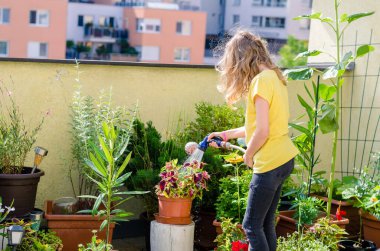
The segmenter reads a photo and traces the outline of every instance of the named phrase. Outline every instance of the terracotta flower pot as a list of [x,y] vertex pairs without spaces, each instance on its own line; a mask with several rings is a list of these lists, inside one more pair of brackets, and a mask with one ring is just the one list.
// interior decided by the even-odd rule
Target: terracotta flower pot
[[[58,237],[62,239],[63,245],[63,251],[70,251],[77,250],[79,244],[85,244],[90,242],[93,235],[92,230],[96,230],[98,231],[97,235],[99,239],[106,240],[106,231],[104,230],[99,232],[99,229],[102,222],[103,218],[96,216],[75,214],[71,215],[63,215],[53,214],[52,211],[53,202],[48,200],[49,201],[45,201],[45,215],[44,215],[47,220],[47,224],[49,229],[57,233]],[[113,231],[116,224],[112,223],[110,231],[110,240],[112,240]]]
[[380,247],[380,222],[376,217],[369,213],[365,212],[360,209],[359,213],[362,217],[363,233],[364,239],[372,241],[376,244],[377,247]]
[[[276,227],[276,231],[278,238],[279,236],[286,237],[288,233],[289,235],[297,230],[297,222],[296,220],[292,218],[295,212],[295,210],[290,210],[286,211],[280,211],[279,214],[280,220],[277,225]],[[344,229],[349,222],[349,220],[345,218],[341,220],[336,220],[335,214],[330,221],[330,224],[335,224]],[[307,228],[312,226],[306,226]]]
[[36,197],[37,187],[40,180],[40,177],[44,175],[44,172],[38,169],[37,169],[35,173],[31,174],[32,168],[28,167],[24,167],[22,174],[0,174],[0,197],[2,197],[2,201],[3,205],[10,206],[13,200],[13,206],[16,210],[9,214],[9,217],[16,217],[20,218],[28,214],[34,210],[34,206]]
[[167,198],[163,196],[158,196],[159,204],[159,213],[155,215],[156,220],[161,223],[167,224],[171,224],[186,225],[191,223],[191,215],[192,198]]

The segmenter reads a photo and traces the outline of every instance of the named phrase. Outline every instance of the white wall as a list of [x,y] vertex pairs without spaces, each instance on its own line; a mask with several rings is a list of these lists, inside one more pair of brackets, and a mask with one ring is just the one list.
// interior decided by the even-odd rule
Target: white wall
[[78,15],[89,15],[94,17],[94,25],[98,25],[98,19],[102,16],[111,17],[115,17],[115,27],[123,28],[123,8],[118,6],[114,6],[95,4],[73,3],[68,3],[67,34],[67,40],[80,41],[84,41],[84,27],[78,27]]
[[207,22],[206,33],[209,34],[218,34],[220,31],[220,26],[219,17],[222,13],[222,7],[219,0],[202,0],[201,3],[201,10],[207,12]]

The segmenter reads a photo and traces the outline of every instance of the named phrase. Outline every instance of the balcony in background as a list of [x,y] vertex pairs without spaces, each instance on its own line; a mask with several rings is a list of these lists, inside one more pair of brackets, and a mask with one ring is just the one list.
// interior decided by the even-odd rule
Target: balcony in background
[[114,43],[118,40],[123,39],[128,39],[128,30],[124,29],[119,29],[110,27],[92,26],[86,26],[84,29],[84,36],[86,40],[91,42],[110,43]]

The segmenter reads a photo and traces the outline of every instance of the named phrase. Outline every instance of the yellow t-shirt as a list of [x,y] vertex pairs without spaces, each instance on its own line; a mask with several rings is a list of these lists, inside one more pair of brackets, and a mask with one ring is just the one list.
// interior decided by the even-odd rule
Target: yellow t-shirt
[[253,158],[254,162],[253,169],[255,173],[264,173],[274,169],[289,161],[298,154],[298,150],[294,145],[288,135],[288,130],[289,108],[287,86],[284,85],[278,77],[275,71],[271,70],[264,70],[254,77],[251,83],[247,97],[245,121],[246,142],[248,143],[255,131],[256,127],[256,110],[254,100],[255,96],[258,95],[269,103],[269,135],[267,140],[263,146],[256,153]]

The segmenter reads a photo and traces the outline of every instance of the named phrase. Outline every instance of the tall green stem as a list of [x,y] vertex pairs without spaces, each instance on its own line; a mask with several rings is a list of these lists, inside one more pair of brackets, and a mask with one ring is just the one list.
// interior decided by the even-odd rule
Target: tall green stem
[[[336,158],[337,144],[338,132],[339,128],[334,131],[333,145],[332,154],[332,158],[330,172],[329,185],[328,194],[327,215],[328,219],[330,217],[331,205],[333,191],[334,179],[336,163]],[[335,18],[335,24],[336,42],[337,64],[339,64],[340,60],[340,29],[339,25],[338,0],[334,0]],[[336,82],[336,106],[335,117],[336,121],[339,121],[340,111],[339,113],[340,107],[340,83],[341,77],[337,75]]]

